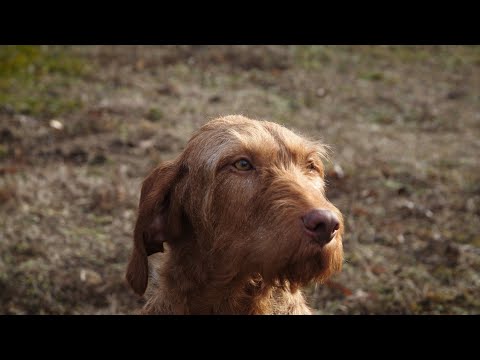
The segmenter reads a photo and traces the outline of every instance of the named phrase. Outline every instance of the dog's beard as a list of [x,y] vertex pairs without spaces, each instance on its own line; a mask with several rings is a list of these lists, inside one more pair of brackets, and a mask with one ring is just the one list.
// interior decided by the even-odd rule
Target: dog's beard
[[274,271],[271,271],[264,274],[265,281],[274,285],[285,286],[288,284],[292,287],[298,287],[305,286],[313,282],[322,283],[326,281],[330,276],[341,270],[343,261],[343,251],[342,244],[340,239],[336,239],[334,243],[321,247],[316,244],[308,244],[300,249],[289,259],[288,263]]
[[[203,240],[198,242],[206,245],[204,250],[209,256],[211,269],[222,269],[222,272],[212,271],[212,281],[223,284],[227,284],[233,280],[249,278],[254,274],[259,274],[265,285],[298,287],[305,286],[312,282],[322,283],[333,274],[341,270],[343,261],[342,234],[338,234],[336,238],[329,243],[323,246],[299,233],[297,223],[292,223],[287,233],[278,232],[279,225],[273,227],[278,231],[274,231],[269,227],[260,232],[261,226],[256,227],[257,233],[254,238],[245,228],[232,228],[214,233],[208,238],[214,241]],[[243,240],[240,242],[232,242],[231,238]]]

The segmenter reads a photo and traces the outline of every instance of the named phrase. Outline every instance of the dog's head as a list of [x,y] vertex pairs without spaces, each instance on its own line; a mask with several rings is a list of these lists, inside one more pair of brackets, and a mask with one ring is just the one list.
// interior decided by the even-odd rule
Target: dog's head
[[161,164],[145,180],[142,187],[137,221],[134,233],[134,247],[127,272],[127,280],[137,293],[143,294],[147,286],[148,272],[147,256],[163,250],[163,243],[167,242],[172,251],[177,251],[189,242],[194,241],[197,249],[209,259],[212,269],[221,269],[223,273],[217,275],[225,279],[258,272],[266,282],[288,281],[293,284],[301,285],[313,280],[321,281],[340,269],[343,261],[342,238],[344,227],[341,213],[325,196],[324,168],[323,163],[326,153],[325,146],[305,139],[275,123],[251,120],[241,116],[228,116],[208,122],[191,138],[183,152],[175,160]]

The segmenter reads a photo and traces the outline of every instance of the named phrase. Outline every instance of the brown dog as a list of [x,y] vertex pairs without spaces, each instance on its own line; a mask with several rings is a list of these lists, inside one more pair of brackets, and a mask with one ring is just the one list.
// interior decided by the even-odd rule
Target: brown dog
[[[322,282],[333,273],[341,269],[343,258],[342,241],[343,227],[342,214],[325,198],[323,161],[326,153],[325,146],[307,140],[272,122],[258,121],[235,115],[218,118],[207,123],[191,138],[185,149],[175,160],[162,163],[143,182],[140,199],[138,217],[134,232],[134,247],[128,266],[126,278],[136,293],[143,295],[150,280],[143,314],[311,314],[299,287],[313,281]],[[167,246],[166,253],[152,256],[149,267],[148,255],[164,251],[164,242]]]

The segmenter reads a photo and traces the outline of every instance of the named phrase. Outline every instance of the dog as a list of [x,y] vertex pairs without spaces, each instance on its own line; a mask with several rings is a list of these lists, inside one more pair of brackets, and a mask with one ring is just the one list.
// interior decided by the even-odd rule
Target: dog
[[324,162],[329,151],[325,145],[305,138],[274,122],[253,120],[240,115],[230,115],[209,121],[192,136],[182,153],[174,160],[163,162],[147,176],[142,185],[132,251],[126,273],[126,281],[138,295],[145,295],[146,302],[139,314],[312,314],[300,288],[312,282],[323,282],[342,267],[344,222],[341,212],[325,197]]

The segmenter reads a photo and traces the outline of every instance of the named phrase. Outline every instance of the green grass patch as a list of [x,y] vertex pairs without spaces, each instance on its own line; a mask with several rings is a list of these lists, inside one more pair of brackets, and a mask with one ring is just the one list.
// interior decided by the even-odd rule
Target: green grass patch
[[363,79],[373,81],[379,81],[384,79],[384,77],[383,73],[374,71],[370,71],[368,72],[367,72],[360,74],[360,78]]
[[164,116],[164,115],[161,109],[157,108],[151,108],[147,114],[147,119],[153,122],[157,122],[161,120]]
[[75,82],[90,73],[92,69],[85,60],[73,54],[68,46],[0,46],[0,107],[6,107],[23,114],[42,117],[50,117],[73,111],[81,107],[81,100],[74,96],[68,96],[68,91]]
[[8,149],[6,145],[4,145],[0,144],[0,160],[8,155]]
[[301,67],[307,69],[319,69],[323,65],[330,64],[332,61],[332,57],[335,57],[335,48],[324,46],[295,46],[293,49],[293,55],[295,63]]
[[368,120],[374,123],[381,125],[389,125],[394,123],[395,121],[393,116],[384,112],[374,111],[373,113],[368,116]]

